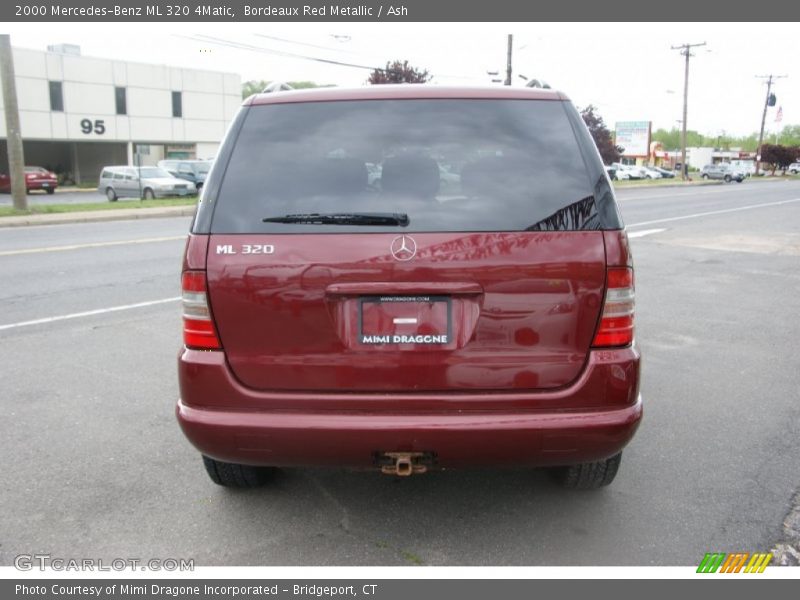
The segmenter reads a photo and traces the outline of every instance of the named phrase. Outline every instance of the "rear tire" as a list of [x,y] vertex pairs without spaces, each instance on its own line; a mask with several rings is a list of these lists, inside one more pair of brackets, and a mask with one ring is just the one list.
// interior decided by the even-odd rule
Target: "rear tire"
[[701,177],[703,179],[708,179],[708,175],[706,174],[702,174]]
[[49,196],[50,195],[54,194],[55,190],[56,189],[50,188],[46,188],[46,192]]
[[152,189],[148,188],[146,188],[143,193],[143,196],[145,200],[151,200],[155,199],[155,195]]
[[118,199],[116,194],[112,187],[110,187],[106,189],[106,195],[108,199],[110,202],[114,202]]
[[724,177],[724,181],[727,183],[730,183],[732,179],[730,175],[725,175]]
[[254,488],[263,485],[274,477],[276,469],[272,467],[259,467],[230,463],[221,462],[203,455],[202,457],[205,468],[209,476],[214,483],[223,487],[238,488]]
[[560,468],[554,470],[554,475],[557,481],[565,488],[582,490],[597,489],[609,485],[614,479],[618,471],[621,460],[621,453],[608,459],[594,462],[578,464]]

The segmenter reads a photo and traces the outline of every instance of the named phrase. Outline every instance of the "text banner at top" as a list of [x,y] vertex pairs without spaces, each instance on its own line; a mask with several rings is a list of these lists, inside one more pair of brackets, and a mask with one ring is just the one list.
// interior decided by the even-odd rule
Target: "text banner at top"
[[615,21],[740,22],[800,21],[800,3],[781,0],[763,0],[755,10],[750,2],[712,0],[671,0],[668,5],[638,0],[618,0],[583,4],[511,0],[403,0],[395,3],[376,0],[347,1],[227,0],[220,2],[204,2],[200,0],[49,0],[12,1],[0,3],[0,19],[7,24],[22,22],[269,22],[528,22],[564,21],[607,22]]

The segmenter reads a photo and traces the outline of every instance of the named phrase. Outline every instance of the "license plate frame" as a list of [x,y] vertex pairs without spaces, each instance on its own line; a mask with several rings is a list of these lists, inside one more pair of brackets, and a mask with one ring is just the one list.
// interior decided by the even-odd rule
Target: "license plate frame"
[[[437,347],[447,346],[451,344],[453,340],[452,335],[453,319],[452,298],[444,295],[434,295],[420,294],[418,295],[397,295],[363,296],[358,299],[358,323],[357,338],[360,345],[370,346],[379,345],[390,345],[394,346],[413,345]],[[364,334],[364,310],[366,305],[383,303],[402,304],[432,304],[443,303],[446,308],[446,330],[442,332],[430,333],[418,333],[412,334],[413,340],[402,339],[406,334],[399,334],[395,332],[388,334]],[[397,339],[398,335],[401,339]]]

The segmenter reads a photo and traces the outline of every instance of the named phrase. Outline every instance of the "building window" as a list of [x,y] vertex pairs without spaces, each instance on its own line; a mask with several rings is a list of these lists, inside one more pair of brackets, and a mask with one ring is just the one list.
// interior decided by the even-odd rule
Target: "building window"
[[172,91],[172,113],[173,117],[182,117],[182,93],[178,91]]
[[62,82],[58,81],[50,81],[49,85],[50,103],[51,111],[63,112],[64,108],[63,101],[63,97]]
[[116,115],[127,115],[126,87],[115,87],[115,93]]

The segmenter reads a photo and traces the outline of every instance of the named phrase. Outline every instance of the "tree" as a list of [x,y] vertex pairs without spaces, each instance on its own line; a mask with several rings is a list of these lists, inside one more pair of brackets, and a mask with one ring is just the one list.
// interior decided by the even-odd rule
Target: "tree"
[[778,138],[778,142],[782,145],[789,146],[800,146],[800,125],[790,125],[783,128]]
[[781,145],[766,144],[762,144],[761,153],[761,161],[770,165],[772,170],[773,176],[777,168],[785,171],[788,166],[798,158],[798,147],[789,147]]
[[601,116],[595,114],[596,109],[593,105],[589,105],[581,111],[581,115],[593,138],[599,152],[604,163],[608,164],[619,161],[624,148],[615,145],[612,139],[611,133],[605,124]]
[[[660,142],[665,150],[671,151],[680,150],[682,145],[681,139],[682,135],[682,130],[673,127],[671,130],[659,129],[652,134],[652,141]],[[712,138],[707,138],[696,131],[692,130],[687,130],[686,143],[688,147],[717,146],[717,137],[713,138],[713,142],[709,141]]]
[[[254,94],[260,93],[272,82],[263,80],[250,80],[242,83],[242,98],[244,99]],[[288,81],[287,84],[295,89],[304,89],[330,87],[334,87],[333,84],[318,84],[312,81]]]
[[397,60],[393,62],[387,62],[385,69],[374,69],[366,83],[373,84],[415,83],[426,83],[432,79],[432,75],[426,70],[420,70],[413,67],[407,61],[401,61]]

